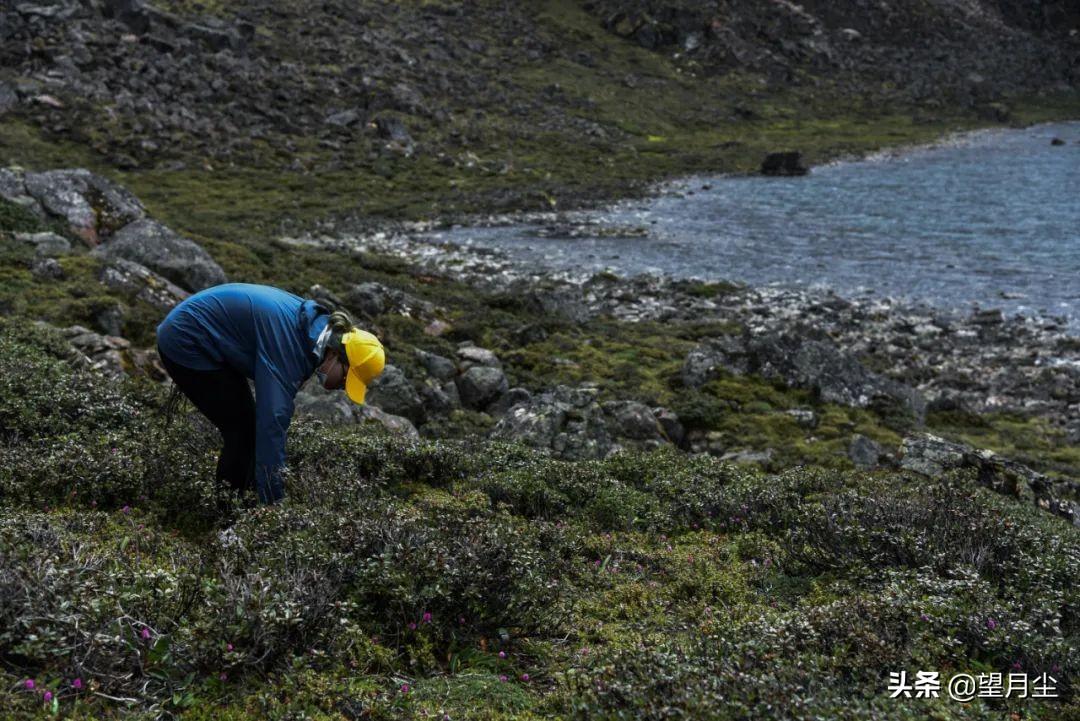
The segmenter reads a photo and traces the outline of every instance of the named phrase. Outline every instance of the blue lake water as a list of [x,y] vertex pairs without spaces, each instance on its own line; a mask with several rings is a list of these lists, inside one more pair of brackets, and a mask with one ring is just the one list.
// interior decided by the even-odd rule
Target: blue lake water
[[[487,228],[460,227],[434,234],[433,240],[504,249],[527,263],[558,270],[598,271],[607,268],[626,275],[645,272],[706,279],[731,279],[757,285],[827,286],[849,295],[872,293],[928,302],[945,307],[998,307],[1011,314],[1064,316],[1073,331],[1080,329],[1080,122],[971,133],[941,145],[814,168],[808,176],[793,178],[737,177],[695,177],[664,186],[656,197],[568,215],[572,232],[564,226],[527,225]],[[1052,138],[1064,139],[1065,145],[1051,145]]]

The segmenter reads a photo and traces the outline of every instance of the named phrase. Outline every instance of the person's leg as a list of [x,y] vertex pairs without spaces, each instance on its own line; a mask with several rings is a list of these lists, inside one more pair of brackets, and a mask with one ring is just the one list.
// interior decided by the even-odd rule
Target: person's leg
[[190,369],[175,363],[159,350],[159,355],[165,368],[179,389],[220,431],[224,442],[216,470],[216,480],[226,482],[237,491],[254,490],[255,419],[255,404],[246,377],[233,369],[224,369],[211,371]]

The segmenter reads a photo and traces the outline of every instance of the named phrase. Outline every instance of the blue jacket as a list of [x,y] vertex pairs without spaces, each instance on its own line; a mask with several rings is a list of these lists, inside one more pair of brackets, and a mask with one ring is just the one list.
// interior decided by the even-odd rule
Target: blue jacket
[[157,328],[157,341],[161,351],[177,364],[196,370],[211,370],[229,367],[254,380],[256,399],[256,488],[263,503],[278,501],[284,495],[280,473],[286,459],[285,449],[286,435],[294,410],[294,398],[301,384],[314,373],[321,360],[315,354],[316,341],[328,321],[329,310],[316,302],[273,287],[241,283],[230,283],[212,287],[196,293],[175,306]]

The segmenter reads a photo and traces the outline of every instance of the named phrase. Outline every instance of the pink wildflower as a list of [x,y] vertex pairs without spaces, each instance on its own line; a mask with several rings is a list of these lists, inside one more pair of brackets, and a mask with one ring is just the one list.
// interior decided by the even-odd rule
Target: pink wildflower
[[411,630],[415,630],[417,628],[417,624],[414,622],[409,622],[407,627]]
[[505,659],[506,658],[506,654],[505,651],[500,650],[498,654],[499,658]]
[[77,690],[81,690],[83,687],[83,683],[81,678],[75,678],[72,682],[71,686]]
[[221,682],[225,682],[229,679],[227,673],[223,672],[219,674],[219,679]]
[[121,511],[125,514],[129,514],[131,509],[129,505],[126,505],[122,507]]
[[406,683],[402,683],[400,689],[401,693],[406,694],[409,692],[410,688],[408,684]]
[[986,619],[986,626],[991,630],[995,629],[998,625],[994,618],[991,617]]
[[51,702],[53,698],[53,693],[50,691],[45,691],[43,695],[43,698],[46,703]]
[[521,680],[524,682],[528,682],[530,677],[528,673],[523,673],[521,676]]
[[151,633],[148,627],[143,627],[140,633],[141,638],[144,640],[149,640],[151,637]]
[[229,652],[233,652],[234,648],[233,644],[229,643],[226,644],[226,650]]
[[432,619],[432,614],[429,612],[424,612],[422,616],[422,622],[425,623],[431,623]]
[[32,679],[27,679],[24,683],[25,688],[28,690],[33,690],[35,687],[35,681]]
[[507,676],[505,675],[500,675],[499,678],[500,682],[506,682],[507,680]]
[[1012,669],[1018,671],[1022,669],[1022,665],[1020,661],[1016,660],[1017,661],[1014,661],[1012,665]]

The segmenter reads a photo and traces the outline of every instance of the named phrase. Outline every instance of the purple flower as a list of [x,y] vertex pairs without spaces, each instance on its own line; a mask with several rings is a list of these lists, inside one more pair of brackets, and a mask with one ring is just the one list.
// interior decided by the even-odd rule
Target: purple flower
[[35,687],[35,681],[32,679],[26,679],[24,685],[27,690],[33,690]]
[[523,673],[521,676],[521,680],[524,682],[528,682],[530,677],[528,673]]
[[148,627],[143,627],[140,633],[141,638],[144,640],[149,640],[151,637],[151,633]]
[[227,673],[223,672],[219,674],[219,679],[221,682],[225,682],[229,679]]
[[400,690],[402,694],[406,694],[409,692],[410,688],[408,684],[406,683],[402,683],[404,684],[401,684]]
[[226,650],[229,652],[233,652],[234,648],[233,644],[229,643],[226,644]]
[[500,682],[506,682],[507,680],[507,676],[505,675],[500,675],[499,678]]
[[45,691],[43,695],[43,698],[46,703],[51,702],[53,698],[53,693],[50,691]]
[[422,622],[425,623],[431,623],[432,619],[432,614],[429,612],[424,612],[422,616]]
[[986,619],[986,626],[991,630],[995,629],[998,625],[994,618],[990,617]]
[[923,613],[921,614],[920,615],[920,619],[925,622],[930,620],[930,618],[927,614]]
[[81,678],[75,678],[72,682],[71,686],[77,690],[81,690],[83,687],[83,683]]
[[414,622],[409,622],[407,627],[411,630],[415,630],[417,628],[417,624]]
[[505,659],[506,658],[506,654],[505,651],[500,650],[498,654],[499,658]]
[[129,514],[131,509],[129,505],[126,505],[122,507],[121,512],[125,514]]
[[465,620],[464,616],[459,616],[458,620],[459,624],[463,625],[465,624]]
[[1012,665],[1012,669],[1018,671],[1022,669],[1022,665],[1020,661],[1016,660],[1017,661],[1014,661]]

